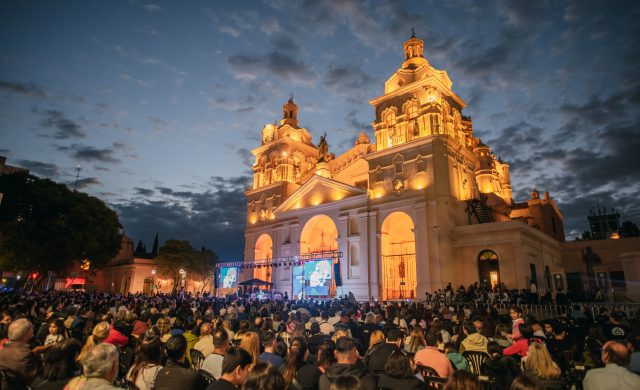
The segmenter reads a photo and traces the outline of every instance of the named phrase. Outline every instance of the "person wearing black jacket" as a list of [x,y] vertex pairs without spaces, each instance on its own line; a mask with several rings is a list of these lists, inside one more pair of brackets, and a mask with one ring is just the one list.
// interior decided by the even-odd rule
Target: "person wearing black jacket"
[[207,388],[207,383],[202,376],[190,369],[189,363],[186,357],[187,341],[184,335],[180,334],[171,337],[167,340],[166,347],[167,362],[164,368],[159,371],[154,382],[154,390],[174,389],[189,390],[203,390]]
[[490,385],[490,389],[494,390],[508,389],[515,378],[520,374],[521,370],[519,365],[512,357],[502,355],[502,349],[498,343],[493,341],[488,343],[487,350],[490,356],[481,366],[481,375],[489,376],[494,382]]
[[425,382],[420,380],[414,375],[409,357],[402,352],[394,352],[390,355],[386,364],[384,373],[379,377],[378,384],[380,388],[411,390],[426,390],[427,386]]
[[377,390],[376,381],[367,371],[366,367],[358,362],[359,354],[357,350],[356,343],[354,339],[347,337],[342,337],[336,341],[336,349],[335,354],[337,362],[330,366],[328,370],[320,377],[319,384],[319,390],[329,390],[333,382],[339,377],[345,375],[351,375],[357,377],[360,381],[365,390]]
[[381,343],[370,352],[365,358],[364,364],[370,372],[377,373],[383,373],[389,357],[395,352],[400,352],[403,338],[403,333],[398,329],[391,329],[387,335],[385,343]]
[[249,369],[252,363],[252,357],[248,352],[241,348],[236,348],[234,347],[227,350],[224,356],[222,364],[222,373],[219,379],[208,386],[206,390],[237,390],[239,386],[245,382],[248,375]]

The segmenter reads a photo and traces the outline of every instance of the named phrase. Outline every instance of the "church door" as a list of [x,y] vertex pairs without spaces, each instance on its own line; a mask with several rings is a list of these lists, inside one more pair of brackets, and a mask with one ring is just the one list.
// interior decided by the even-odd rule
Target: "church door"
[[478,269],[479,279],[480,283],[488,284],[492,287],[499,286],[500,282],[500,277],[499,262],[498,257],[496,253],[490,250],[483,250],[478,256]]

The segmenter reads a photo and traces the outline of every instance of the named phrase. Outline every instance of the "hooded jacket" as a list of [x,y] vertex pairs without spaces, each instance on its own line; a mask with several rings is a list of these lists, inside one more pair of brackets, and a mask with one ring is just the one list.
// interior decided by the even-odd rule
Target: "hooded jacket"
[[489,359],[484,362],[481,367],[481,374],[489,377],[495,380],[495,389],[508,389],[513,381],[521,372],[519,364],[511,357],[503,356],[493,359]]
[[488,339],[484,336],[479,333],[474,333],[467,336],[462,342],[460,348],[460,353],[467,351],[474,351],[487,352]]
[[453,352],[449,352],[451,353],[447,353],[447,357],[452,361],[455,366],[455,369],[459,369],[467,371],[469,371],[469,365],[467,359],[460,354],[461,353]]
[[352,365],[335,363],[320,377],[319,386],[319,390],[329,390],[332,382],[339,376],[344,375],[352,375],[359,378],[366,390],[376,390],[376,383],[373,377],[367,373],[367,370],[365,366],[357,363]]

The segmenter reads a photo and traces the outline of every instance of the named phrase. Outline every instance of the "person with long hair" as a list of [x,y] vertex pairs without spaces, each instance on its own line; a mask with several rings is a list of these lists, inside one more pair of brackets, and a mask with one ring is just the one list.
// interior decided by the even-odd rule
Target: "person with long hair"
[[162,344],[158,336],[152,336],[142,340],[137,349],[134,363],[126,375],[126,379],[132,381],[137,386],[139,390],[152,390],[157,373],[162,369],[161,357],[162,355]]
[[[383,332],[379,330],[374,330],[371,334],[368,347],[367,352],[369,352],[377,345],[385,341],[385,337]],[[336,339],[342,337],[346,337],[346,335],[345,335],[335,338]]]
[[561,374],[561,370],[553,360],[545,345],[538,343],[532,343],[529,347],[528,356],[524,364],[525,369],[528,373],[532,374],[541,379],[555,379],[559,378]]
[[205,358],[211,354],[214,350],[212,333],[214,329],[214,327],[210,322],[206,322],[201,325],[200,330],[200,334],[199,339],[192,348],[201,351]]
[[249,331],[249,325],[250,325],[248,320],[241,320],[239,324],[239,328],[232,338],[232,339],[235,343],[239,343],[242,339],[243,335]]
[[108,338],[110,331],[111,327],[108,322],[104,321],[95,325],[92,331],[91,335],[89,335],[82,349],[77,357],[77,361],[80,362],[89,351],[95,346],[101,343]]
[[44,344],[46,346],[50,344],[54,344],[63,341],[68,338],[67,332],[66,328],[62,319],[57,318],[49,321],[48,331],[49,331],[45,339]]
[[240,341],[239,347],[247,351],[252,357],[252,365],[256,365],[259,361],[260,349],[260,338],[258,334],[251,331],[249,331],[241,335],[243,336]]
[[444,390],[479,390],[480,388],[478,378],[469,372],[464,370],[456,370],[452,375],[444,386]]
[[156,322],[156,324],[160,330],[161,334],[160,338],[163,343],[166,343],[171,336],[171,323],[169,318],[167,317],[160,317]]
[[308,364],[304,365],[298,370],[296,378],[298,386],[301,390],[318,390],[318,384],[321,375],[326,372],[329,367],[336,362],[335,353],[335,343],[330,340],[326,340],[319,345],[317,355],[316,364]]
[[79,367],[76,361],[76,358],[82,347],[81,343],[75,339],[67,339],[53,345],[48,350],[43,359],[43,373],[42,378],[45,380],[38,385],[37,390],[62,390],[69,381],[75,376],[79,374]]
[[404,353],[400,351],[393,351],[389,357],[385,365],[384,374],[380,375],[378,382],[378,386],[382,388],[412,390],[425,390],[427,387],[425,382],[417,378],[414,374],[415,367],[413,366],[410,358]]
[[410,334],[409,341],[405,343],[404,350],[410,353],[415,353],[426,346],[423,328],[419,326],[415,326]]
[[[299,368],[306,364],[305,362],[308,356],[308,349],[306,339],[303,337],[295,337],[291,339],[286,360],[283,367],[283,374],[285,381],[286,387],[289,388],[297,376]],[[295,386],[299,387],[296,380]]]
[[243,385],[243,390],[284,390],[288,388],[285,384],[285,381],[281,372],[274,366],[268,362],[260,362],[251,369]]

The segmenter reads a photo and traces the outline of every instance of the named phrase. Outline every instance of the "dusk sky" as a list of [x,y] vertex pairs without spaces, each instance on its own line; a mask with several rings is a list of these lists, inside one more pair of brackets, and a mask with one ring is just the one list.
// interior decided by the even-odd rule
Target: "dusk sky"
[[424,55],[435,68],[447,70],[456,93],[468,104],[463,113],[473,118],[475,134],[510,166],[515,201],[526,201],[532,188],[549,191],[564,213],[568,240],[588,228],[586,214],[597,203],[621,210],[621,219],[640,223],[640,39],[640,1],[285,1],[12,1],[0,2],[0,154],[8,157],[7,164],[29,168],[35,175],[74,185],[77,165],[81,167],[78,188],[107,202],[118,213],[127,236],[150,247],[156,231],[161,239],[188,239],[195,247],[206,246],[226,260],[242,259],[246,207],[243,193],[250,181],[251,150],[259,145],[262,126],[281,118],[281,107],[292,93],[299,108],[298,118],[316,142],[325,131],[331,152],[338,154],[348,149],[362,130],[373,139],[371,124],[375,115],[367,100],[383,94],[384,82],[403,62],[402,44],[410,35],[411,26],[425,44]]

